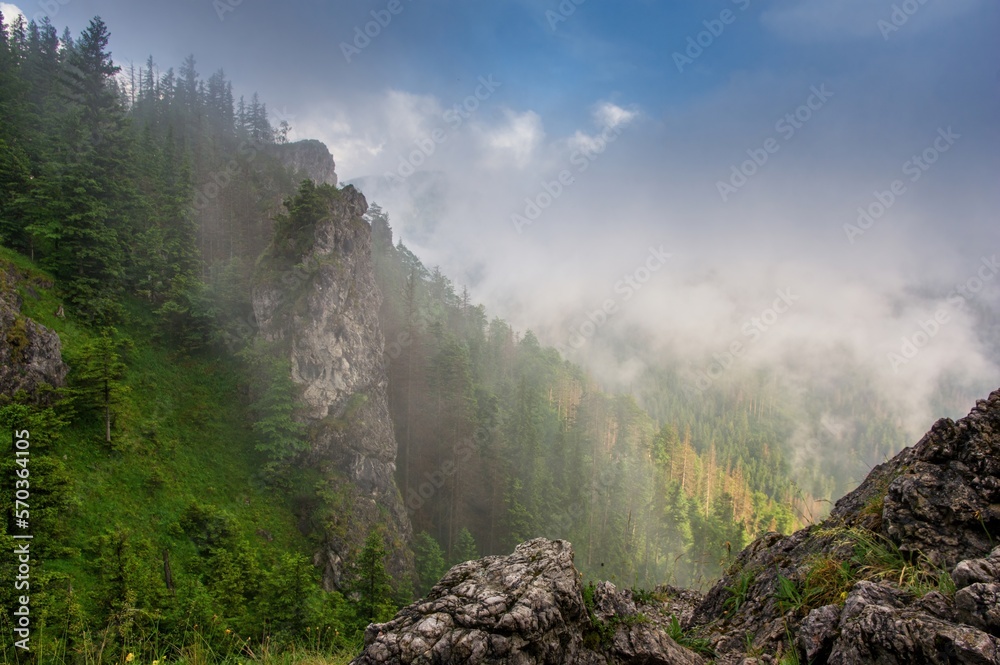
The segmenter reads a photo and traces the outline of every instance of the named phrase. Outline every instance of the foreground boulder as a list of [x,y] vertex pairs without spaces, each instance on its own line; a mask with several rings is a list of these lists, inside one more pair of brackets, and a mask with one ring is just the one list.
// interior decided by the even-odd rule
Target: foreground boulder
[[357,665],[428,663],[441,664],[505,663],[521,665],[577,663],[588,665],[604,665],[614,663],[645,663],[649,665],[697,665],[704,662],[701,657],[677,645],[658,624],[639,611],[630,591],[619,591],[608,582],[589,589],[587,602],[580,576],[573,564],[573,552],[568,542],[537,539],[519,545],[513,554],[466,562],[452,568],[426,598],[400,611],[391,622],[371,625],[366,632],[364,652],[353,662]]

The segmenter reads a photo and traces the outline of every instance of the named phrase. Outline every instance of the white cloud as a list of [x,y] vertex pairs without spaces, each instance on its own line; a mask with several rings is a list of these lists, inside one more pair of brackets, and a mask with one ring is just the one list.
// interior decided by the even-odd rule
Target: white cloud
[[520,114],[506,108],[504,114],[506,122],[502,126],[489,130],[486,134],[486,142],[493,154],[487,158],[493,162],[512,162],[519,169],[523,169],[529,165],[537,148],[545,137],[541,116],[531,110]]
[[9,25],[17,15],[25,16],[24,12],[16,5],[9,3],[4,3],[0,2],[0,11],[3,15],[5,24]]
[[[592,135],[578,129],[568,140],[568,144],[571,150],[589,154],[602,153],[607,146],[609,137],[617,137],[623,128],[635,120],[639,115],[637,111],[626,109],[611,102],[606,101],[596,104],[592,113],[593,121],[600,130]],[[614,129],[614,134],[608,133]]]
[[634,120],[637,116],[637,112],[625,109],[611,102],[603,102],[596,107],[593,114],[595,121],[599,126],[614,129],[622,125],[626,125]]
[[387,129],[388,138],[398,140],[411,141],[427,133],[431,128],[431,122],[440,121],[443,111],[437,99],[431,95],[417,95],[403,91],[391,90],[386,93],[385,103],[381,109],[383,117],[387,120]]

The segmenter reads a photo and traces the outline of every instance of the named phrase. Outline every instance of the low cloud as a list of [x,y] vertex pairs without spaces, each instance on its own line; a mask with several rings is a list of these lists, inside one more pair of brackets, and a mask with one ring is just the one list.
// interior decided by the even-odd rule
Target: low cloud
[[[343,99],[305,122],[333,148],[342,180],[358,182],[368,197],[387,208],[395,233],[430,266],[436,265],[496,314],[562,348],[609,387],[627,387],[649,367],[669,361],[694,376],[737,342],[743,344],[733,372],[772,370],[792,388],[843,379],[869,383],[914,437],[943,414],[938,386],[963,403],[1000,385],[1000,357],[983,330],[984,313],[1000,303],[1000,284],[993,280],[963,306],[949,309],[949,318],[905,364],[891,361],[948,300],[949,293],[1000,248],[994,216],[1000,197],[986,175],[1000,168],[994,115],[998,100],[971,82],[995,77],[995,65],[974,61],[961,79],[952,75],[948,59],[965,57],[946,42],[915,53],[886,52],[820,76],[810,67],[794,67],[780,75],[767,70],[742,72],[723,83],[655,112],[611,90],[570,113],[515,101],[509,81],[452,117],[446,114],[476,93],[476,81],[454,99],[392,91]],[[798,34],[823,29],[840,39],[870,30],[846,13],[818,2],[787,3],[765,14],[766,25]],[[716,183],[775,135],[777,147],[736,195],[720,201]],[[852,243],[843,231],[896,180],[906,180],[906,192]],[[950,126],[961,138],[915,181],[906,166]],[[836,94],[791,136],[775,127],[822,86]],[[645,261],[650,247],[661,247],[673,257],[626,297],[615,287]],[[610,299],[615,311],[577,345],[566,343],[599,314]],[[793,307],[770,322],[776,291],[790,289],[798,298]],[[880,13],[873,9],[862,15],[872,28]],[[531,224],[511,224],[517,216]]]

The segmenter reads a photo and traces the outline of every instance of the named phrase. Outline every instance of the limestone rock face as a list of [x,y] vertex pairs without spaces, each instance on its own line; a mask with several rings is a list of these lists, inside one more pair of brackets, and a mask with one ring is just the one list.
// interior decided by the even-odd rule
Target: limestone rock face
[[292,172],[301,179],[309,178],[318,184],[328,184],[336,187],[338,183],[334,159],[325,144],[315,139],[309,139],[283,144],[277,144],[269,148],[278,159]]
[[[61,358],[61,341],[56,333],[21,314],[22,301],[16,290],[18,285],[34,288],[29,277],[23,274],[14,266],[0,261],[0,395],[11,397],[23,390],[30,399],[41,400],[46,398],[40,391],[43,385],[59,387],[64,386],[68,368]],[[40,284],[36,286],[51,286],[51,284]]]
[[412,573],[412,563],[406,549],[411,536],[409,520],[394,480],[396,445],[387,399],[388,376],[383,357],[384,341],[377,314],[382,298],[375,282],[371,254],[371,228],[362,218],[368,208],[364,196],[348,185],[330,205],[329,214],[315,226],[313,243],[301,262],[282,271],[271,271],[257,279],[252,299],[260,335],[287,352],[294,382],[301,387],[301,416],[307,423],[312,444],[312,466],[325,472],[338,504],[325,525],[326,547],[315,559],[325,569],[324,582],[329,589],[339,586],[344,567],[375,525],[387,525],[391,553],[390,572],[401,577]]
[[[619,591],[609,583],[601,583],[593,592],[593,616],[585,603],[580,575],[573,565],[573,552],[568,542],[537,539],[522,544],[509,556],[494,556],[453,566],[426,598],[400,611],[390,623],[370,625],[366,632],[364,652],[353,662],[358,665],[425,663],[447,664],[503,663],[529,665],[577,663],[595,665],[630,663],[699,665],[705,660],[675,644],[659,625],[642,615],[629,591]],[[596,623],[606,626],[603,638],[597,637]]]

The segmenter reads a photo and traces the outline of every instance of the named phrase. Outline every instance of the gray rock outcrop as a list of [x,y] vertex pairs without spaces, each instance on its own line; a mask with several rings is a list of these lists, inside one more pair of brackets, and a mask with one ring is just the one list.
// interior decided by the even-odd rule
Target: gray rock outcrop
[[573,565],[573,552],[568,542],[537,539],[521,544],[510,556],[494,556],[457,565],[451,569],[426,598],[400,611],[392,621],[367,627],[364,652],[352,663],[359,665],[418,663],[452,664],[495,663],[534,665],[644,663],[650,665],[701,665],[703,658],[677,645],[660,626],[644,615],[629,591],[619,591],[606,581],[591,590],[592,605],[588,608],[580,575]]
[[269,149],[276,158],[299,179],[310,179],[319,184],[328,184],[334,186],[338,185],[338,179],[335,169],[334,159],[327,146],[320,141],[313,139],[299,141],[269,146]]
[[389,571],[400,578],[413,573],[407,544],[411,538],[410,523],[394,480],[396,445],[387,399],[387,372],[383,357],[384,341],[377,314],[382,298],[374,279],[371,251],[371,229],[363,218],[368,206],[363,196],[349,185],[331,202],[327,215],[316,224],[310,248],[296,265],[265,270],[255,285],[252,301],[261,336],[287,353],[294,382],[301,388],[301,416],[307,424],[312,448],[309,466],[321,470],[330,486],[325,498],[330,504],[325,523],[319,526],[327,542],[315,561],[324,571],[324,583],[329,590],[340,586],[345,567],[370,531],[377,527],[385,530],[391,555]]
[[61,358],[61,341],[56,333],[21,314],[22,301],[17,291],[18,285],[27,288],[51,288],[51,283],[33,284],[33,278],[24,274],[13,265],[5,262],[0,262],[0,395],[11,397],[22,391],[29,400],[44,400],[48,397],[41,391],[44,386],[56,388],[64,386],[68,368]]
[[1000,548],[992,548],[1000,539],[1000,391],[996,391],[959,421],[939,420],[919,442],[873,470],[863,483],[837,503],[828,520],[787,536],[769,533],[748,546],[698,607],[686,627],[714,644],[718,664],[743,663],[749,649],[778,657],[794,648],[803,663],[847,665],[867,663],[1000,663],[1000,610],[997,605],[1000,577]]

